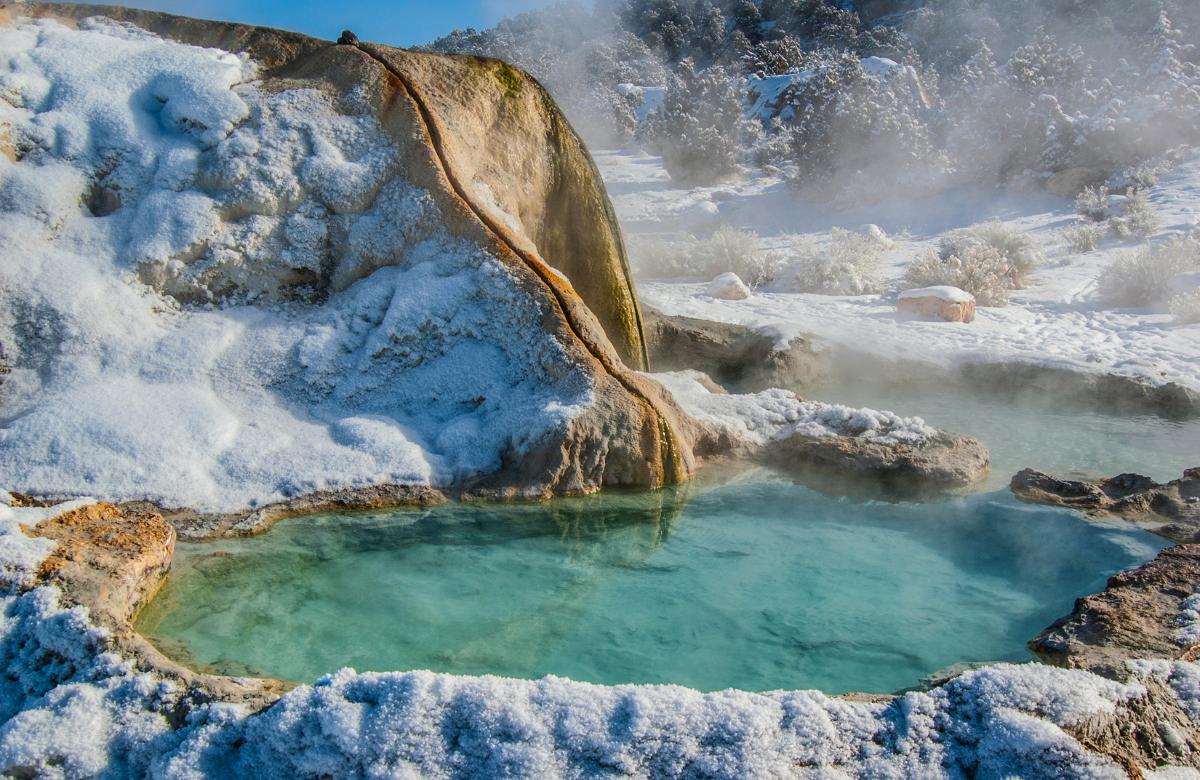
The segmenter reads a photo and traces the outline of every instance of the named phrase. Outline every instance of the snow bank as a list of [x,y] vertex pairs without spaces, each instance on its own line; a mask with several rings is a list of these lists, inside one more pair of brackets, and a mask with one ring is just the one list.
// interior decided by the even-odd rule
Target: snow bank
[[[0,354],[10,369],[0,389],[0,470],[12,490],[62,496],[97,493],[114,500],[141,499],[211,511],[234,511],[318,490],[378,484],[445,484],[498,469],[502,453],[519,453],[563,426],[592,400],[588,377],[541,328],[541,305],[518,290],[505,266],[484,251],[446,234],[431,195],[405,181],[392,143],[359,93],[334,97],[307,88],[270,92],[256,87],[254,63],[229,53],[168,42],[128,25],[93,18],[74,30],[51,21],[21,22],[0,31],[0,125],[9,125],[20,161],[0,155]],[[333,292],[321,305],[313,286],[324,273]]]
[[691,415],[718,427],[732,439],[756,448],[772,441],[798,435],[816,438],[849,436],[883,444],[921,444],[930,440],[937,432],[918,417],[905,418],[890,412],[802,400],[789,390],[773,389],[751,394],[727,395],[712,393],[700,380],[700,372],[682,371],[647,375],[665,386],[680,406]]
[[713,298],[728,300],[743,300],[751,297],[751,291],[735,272],[725,272],[714,278],[706,287],[706,293]]
[[[251,717],[237,706],[202,704],[174,731],[162,713],[179,692],[173,683],[134,670],[127,661],[104,651],[105,633],[90,624],[83,608],[64,608],[52,586],[21,591],[10,582],[0,584],[0,696],[0,771],[6,774],[105,778],[298,777],[473,777],[700,776],[722,778],[777,776],[872,778],[960,777],[1121,778],[1121,770],[1106,758],[1087,753],[1061,728],[1107,712],[1141,690],[1077,671],[1033,665],[1001,665],[966,674],[930,693],[909,693],[889,705],[855,703],[805,691],[758,694],[730,691],[706,694],[675,686],[597,686],[551,677],[536,681],[442,675],[425,672],[356,674],[347,669],[294,690],[266,712]],[[24,582],[50,543],[24,537],[31,551],[15,556],[0,546],[0,565]],[[47,513],[4,507],[0,512],[0,538],[21,538],[16,524],[40,521]]]
[[1200,594],[1194,594],[1183,601],[1180,606],[1180,613],[1177,617],[1177,621],[1180,627],[1174,636],[1179,645],[1188,646],[1200,643]]

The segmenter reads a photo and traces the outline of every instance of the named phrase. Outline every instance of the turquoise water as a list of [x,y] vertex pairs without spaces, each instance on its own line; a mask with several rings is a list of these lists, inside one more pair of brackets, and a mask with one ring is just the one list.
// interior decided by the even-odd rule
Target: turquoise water
[[164,591],[140,617],[139,629],[171,654],[204,668],[306,681],[347,665],[360,671],[415,669],[534,678],[551,674],[600,683],[678,683],[705,690],[802,688],[888,692],[914,685],[924,676],[960,662],[1028,660],[1025,642],[1071,607],[1075,597],[1102,588],[1108,575],[1153,557],[1163,541],[1125,526],[1099,527],[1068,511],[1023,505],[1002,492],[928,505],[863,502],[826,497],[763,472],[752,472],[731,483],[650,494],[617,494],[532,505],[447,505],[436,508],[285,520],[264,537],[180,546],[175,571]]

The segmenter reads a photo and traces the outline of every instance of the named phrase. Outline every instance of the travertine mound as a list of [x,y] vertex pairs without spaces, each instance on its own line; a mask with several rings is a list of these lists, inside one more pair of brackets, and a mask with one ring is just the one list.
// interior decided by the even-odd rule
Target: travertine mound
[[[14,54],[31,62],[0,118],[7,176],[16,194],[33,190],[50,205],[0,197],[14,217],[38,223],[37,244],[0,259],[16,273],[24,257],[68,251],[82,267],[86,243],[111,242],[103,283],[118,288],[127,268],[165,303],[144,307],[125,290],[110,306],[128,334],[209,322],[209,337],[181,327],[176,346],[148,343],[139,348],[148,356],[181,349],[173,363],[198,376],[159,398],[138,397],[146,374],[154,375],[154,393],[173,368],[140,366],[133,345],[100,370],[52,365],[55,353],[81,351],[105,338],[81,331],[68,320],[92,304],[34,278],[29,289],[9,287],[11,317],[0,316],[1,365],[11,372],[0,407],[25,421],[9,433],[0,461],[13,488],[56,497],[94,491],[107,497],[234,512],[317,493],[374,490],[383,484],[424,484],[490,496],[582,493],[608,485],[655,487],[688,478],[693,465],[680,414],[663,390],[634,371],[647,367],[640,316],[617,223],[591,159],[546,92],[528,76],[499,61],[411,52],[367,43],[341,45],[281,31],[108,6],[0,4],[0,30],[16,27]],[[36,38],[63,30],[30,25],[30,17],[112,40],[142,58],[133,64],[112,63],[114,106],[94,105],[103,86],[78,80]],[[95,471],[83,462],[111,447],[131,475],[158,465],[137,460],[148,444],[135,425],[156,423],[152,412],[137,420],[124,403],[196,423],[197,446],[182,443],[158,462],[191,476],[114,483],[116,462]],[[81,404],[54,397],[89,383],[99,385],[113,418],[61,416],[47,402],[78,410]],[[76,138],[44,115],[58,101],[72,122],[93,124]],[[179,394],[213,385],[200,413],[180,404]],[[154,142],[138,160],[138,133],[156,122]],[[119,377],[106,366],[125,364],[136,387],[118,390]],[[101,137],[93,119],[107,111],[117,139]],[[189,56],[209,70],[192,74],[178,64]],[[134,90],[126,108],[120,101],[124,78]],[[50,455],[65,448],[77,465]],[[63,175],[52,187],[43,169]],[[160,442],[188,431],[163,430]],[[254,434],[254,423],[281,435]]]

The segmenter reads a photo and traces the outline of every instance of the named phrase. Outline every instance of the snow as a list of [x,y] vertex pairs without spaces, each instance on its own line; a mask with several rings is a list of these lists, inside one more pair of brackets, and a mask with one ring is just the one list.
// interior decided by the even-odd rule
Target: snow
[[734,272],[727,272],[719,275],[712,280],[706,288],[706,292],[710,297],[728,300],[743,300],[751,297],[751,291],[739,277]]
[[953,303],[966,303],[974,301],[974,296],[959,288],[945,285],[905,290],[899,293],[899,299],[924,298],[930,297]]
[[[853,230],[867,223],[879,225],[895,244],[886,254],[888,285],[900,290],[906,265],[920,254],[935,249],[943,234],[994,219],[1028,234],[1047,249],[1048,262],[1033,273],[1028,289],[1013,291],[1008,308],[980,307],[970,328],[945,328],[939,323],[904,318],[896,313],[894,295],[832,296],[756,289],[752,298],[739,301],[718,300],[707,295],[703,285],[684,280],[638,280],[641,301],[666,313],[774,329],[785,337],[811,333],[832,347],[864,353],[884,364],[899,361],[946,369],[974,362],[1022,362],[1083,372],[1130,376],[1156,384],[1172,381],[1200,391],[1200,324],[1179,325],[1166,310],[1114,308],[1098,298],[1096,281],[1115,259],[1145,246],[1108,239],[1093,253],[1071,257],[1059,232],[1077,222],[1072,201],[1050,195],[963,187],[934,196],[863,203],[826,203],[803,200],[778,176],[748,172],[736,183],[689,189],[674,186],[656,158],[642,153],[597,152],[595,156],[633,250],[640,235],[662,240],[705,234],[722,224],[757,233],[765,249],[776,253],[786,262],[798,241],[828,242],[833,227]],[[1162,230],[1149,241],[1160,241],[1172,234],[1190,235],[1200,221],[1200,158],[1197,154],[1161,176],[1148,199],[1162,219]]]
[[749,449],[756,449],[771,441],[797,436],[817,438],[849,436],[876,443],[920,445],[930,440],[937,432],[918,417],[904,418],[889,412],[802,400],[789,390],[773,389],[751,394],[730,395],[713,393],[700,380],[701,374],[693,371],[648,374],[667,388],[680,406],[691,415],[718,427],[731,441],[744,443]]
[[[807,691],[701,693],[677,686],[597,686],[549,676],[538,681],[442,675],[423,671],[357,674],[348,668],[287,693],[273,708],[253,717],[238,705],[200,704],[174,729],[163,715],[179,692],[175,683],[135,669],[130,662],[105,650],[105,633],[91,624],[84,609],[64,606],[55,587],[22,588],[50,543],[23,536],[42,553],[14,555],[0,546],[0,568],[21,575],[0,585],[0,735],[0,772],[17,775],[114,778],[293,777],[577,777],[603,775],[741,777],[781,776],[871,778],[964,777],[1120,778],[1124,774],[1109,759],[1085,752],[1062,728],[1108,712],[1143,689],[1137,683],[1121,684],[1078,671],[1035,665],[999,665],[971,672],[930,693],[907,693],[891,704],[858,703]],[[18,524],[39,522],[53,512],[6,508],[0,516],[0,535],[19,538]]]
[[1179,645],[1188,646],[1200,644],[1200,594],[1194,594],[1183,601],[1180,606],[1180,613],[1176,619],[1180,627],[1174,636]]
[[[495,471],[505,452],[520,453],[558,431],[591,402],[591,383],[540,325],[540,304],[520,292],[500,260],[444,232],[432,197],[402,178],[395,149],[358,92],[334,99],[311,89],[260,90],[254,64],[230,53],[169,43],[127,25],[91,19],[74,31],[52,21],[24,22],[0,30],[0,117],[25,152],[18,163],[0,155],[0,342],[10,369],[0,390],[0,469],[10,490],[63,497],[94,492],[112,500],[141,499],[211,511],[236,511],[318,490],[387,483],[443,485]],[[321,305],[306,304],[303,279],[330,264],[333,292]],[[95,187],[115,193],[121,208],[95,215],[82,205]]]

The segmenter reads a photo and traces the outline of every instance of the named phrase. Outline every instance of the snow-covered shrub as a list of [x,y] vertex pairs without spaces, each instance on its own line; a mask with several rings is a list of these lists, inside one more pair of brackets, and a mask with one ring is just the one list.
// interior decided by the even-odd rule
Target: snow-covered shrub
[[630,242],[630,257],[635,275],[645,278],[698,278],[706,281],[726,272],[732,272],[752,288],[760,286],[773,278],[779,263],[778,256],[763,250],[755,234],[728,226],[721,226],[708,239],[668,242],[655,240]]
[[1200,270],[1200,241],[1191,238],[1175,237],[1163,243],[1144,248],[1135,253],[1123,256],[1114,261],[1102,274],[1098,280],[1099,294],[1104,301],[1116,306],[1147,306],[1161,303],[1168,297],[1172,278],[1178,274]]
[[1148,201],[1145,191],[1131,189],[1126,192],[1121,215],[1114,218],[1110,221],[1115,234],[1122,238],[1144,238],[1156,233],[1161,223],[1160,218]]
[[[1011,289],[1019,289],[1025,286],[1029,274],[1044,262],[1044,255],[1031,237],[999,221],[977,225],[965,230],[953,232],[941,240],[938,253],[944,260],[953,257],[964,258],[971,246],[986,246],[996,251],[1003,260],[1007,286]],[[975,254],[971,256],[980,259],[982,255]]]
[[1092,222],[1104,222],[1109,218],[1107,192],[1101,187],[1085,187],[1075,199],[1075,208],[1077,213],[1084,218]]
[[735,175],[739,145],[744,123],[739,82],[722,67],[712,67],[702,71],[697,69],[691,60],[683,60],[671,76],[662,106],[648,117],[639,134],[640,139],[663,157],[664,166],[673,180],[690,185],[712,184]]
[[835,228],[829,242],[823,246],[804,244],[797,248],[795,259],[788,265],[785,278],[780,280],[780,287],[791,292],[803,292],[833,295],[852,295],[875,294],[883,291],[883,256],[887,245],[873,237]]
[[1061,234],[1063,239],[1073,254],[1085,254],[1094,251],[1107,233],[1107,225],[1102,223],[1086,222],[1064,229]]
[[1171,298],[1167,306],[1178,324],[1200,324],[1200,288],[1190,292],[1177,295]]
[[979,306],[1007,306],[1010,287],[1010,268],[1004,255],[997,248],[977,242],[956,245],[951,255],[930,251],[912,261],[904,277],[905,288],[919,288],[944,285],[957,287],[974,295]]

